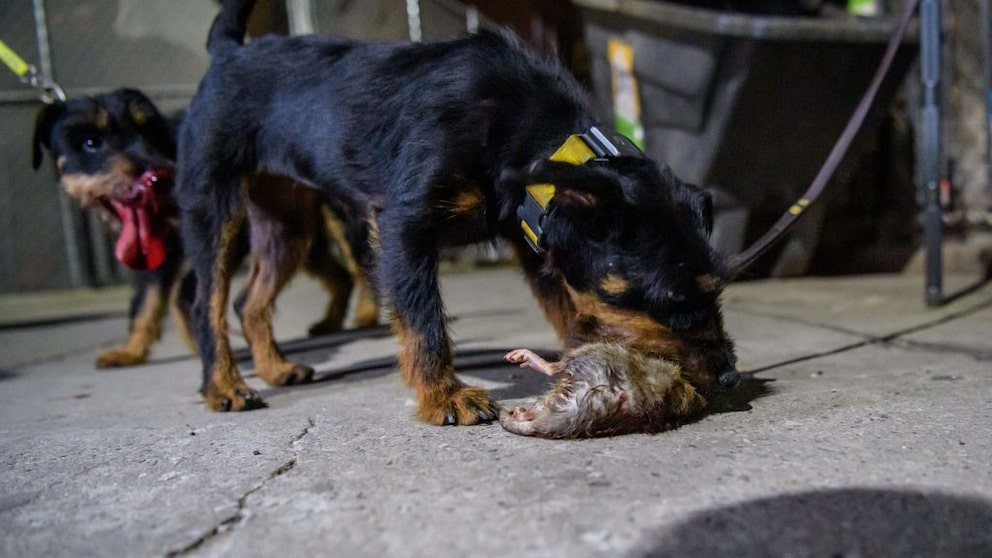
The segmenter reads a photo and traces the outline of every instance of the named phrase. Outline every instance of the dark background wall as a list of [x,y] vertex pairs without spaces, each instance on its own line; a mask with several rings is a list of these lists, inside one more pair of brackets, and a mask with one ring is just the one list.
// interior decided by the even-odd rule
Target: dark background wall
[[[87,94],[127,85],[143,88],[165,111],[184,107],[209,63],[202,44],[217,7],[215,0],[43,0],[53,76],[71,95]],[[128,273],[112,259],[112,242],[99,223],[60,192],[48,160],[38,172],[30,166],[30,144],[35,112],[40,107],[36,94],[5,70],[0,70],[0,237],[0,293],[96,286],[121,282]],[[810,271],[817,273],[864,271],[898,269],[914,242],[916,212],[912,198],[912,163],[901,159],[886,175],[901,184],[896,192],[878,180],[880,155],[853,165],[857,177],[831,195],[828,234],[821,235]],[[961,227],[989,227],[990,194],[985,156],[986,133],[978,0],[946,2],[948,40],[945,156],[955,162],[956,213],[950,216]],[[582,13],[567,0],[420,0],[420,17],[424,40],[445,39],[465,32],[465,4],[476,5],[485,21],[509,25],[537,49],[565,61],[582,80],[590,80],[592,67]],[[405,0],[314,0],[314,31],[372,40],[408,40],[410,30]],[[33,0],[5,0],[0,3],[0,37],[31,63],[41,64]],[[289,31],[285,0],[260,0],[250,26],[253,33]],[[912,125],[913,97],[901,97],[887,125],[898,131]],[[898,158],[897,150],[912,150],[912,131],[883,147]],[[863,251],[870,235],[876,235],[877,245]],[[864,257],[851,257],[852,250],[862,250]]]

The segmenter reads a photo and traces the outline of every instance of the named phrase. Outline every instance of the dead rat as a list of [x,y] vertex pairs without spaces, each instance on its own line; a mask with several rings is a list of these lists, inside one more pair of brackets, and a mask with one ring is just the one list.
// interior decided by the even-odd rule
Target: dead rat
[[529,408],[520,407],[501,411],[499,421],[505,429],[516,434],[552,438],[572,438],[606,436],[640,432],[658,432],[674,428],[706,407],[706,399],[683,377],[681,366],[674,361],[649,355],[618,343],[589,343],[566,352],[559,362],[548,362],[530,350],[516,349],[505,356],[506,360],[557,378],[552,388]]

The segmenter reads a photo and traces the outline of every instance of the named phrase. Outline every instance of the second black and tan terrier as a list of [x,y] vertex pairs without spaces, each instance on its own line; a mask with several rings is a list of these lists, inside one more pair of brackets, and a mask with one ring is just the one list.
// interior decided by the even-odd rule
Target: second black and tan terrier
[[[120,89],[108,93],[48,104],[38,112],[33,143],[33,166],[40,167],[45,150],[52,156],[59,179],[66,192],[84,206],[101,210],[118,236],[114,255],[135,271],[129,337],[123,346],[100,353],[95,364],[101,368],[129,366],[145,362],[154,343],[159,338],[170,298],[180,333],[185,333],[195,291],[195,276],[188,273],[175,293],[185,262],[174,188],[177,128],[183,113],[165,116],[142,92],[132,89]],[[310,334],[325,334],[341,329],[354,285],[360,288],[354,320],[358,328],[377,324],[378,308],[364,278],[355,265],[340,222],[314,191],[294,187],[286,178],[253,174],[245,179],[245,194],[256,200],[253,229],[242,228],[234,258],[239,260],[251,249],[251,270],[247,286],[237,305],[260,377],[276,384],[285,378],[308,379],[313,370],[285,359],[275,343],[271,324],[276,295],[300,267],[309,270],[324,286],[331,296],[323,318],[311,327]]]

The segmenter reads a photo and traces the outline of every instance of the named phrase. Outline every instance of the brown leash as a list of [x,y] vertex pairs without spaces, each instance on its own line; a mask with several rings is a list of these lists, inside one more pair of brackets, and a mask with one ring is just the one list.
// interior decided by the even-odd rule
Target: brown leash
[[886,51],[870,85],[858,105],[841,135],[807,191],[778,220],[769,230],[748,248],[730,260],[728,267],[727,281],[733,281],[773,244],[778,241],[819,197],[846,154],[863,123],[881,85],[890,68],[899,47],[908,29],[919,0],[906,0],[895,29],[889,41]]

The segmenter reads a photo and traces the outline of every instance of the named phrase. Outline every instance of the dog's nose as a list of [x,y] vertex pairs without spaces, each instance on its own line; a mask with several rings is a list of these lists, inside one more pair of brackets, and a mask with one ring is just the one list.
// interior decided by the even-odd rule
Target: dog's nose
[[719,385],[728,389],[734,389],[741,383],[742,377],[738,371],[731,367],[730,367],[720,373],[717,379]]

